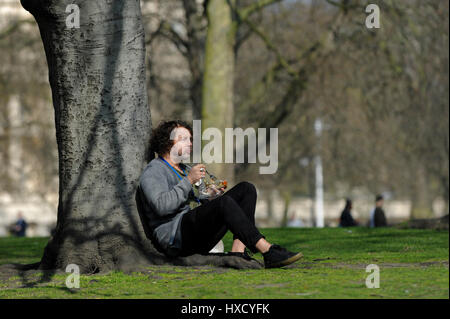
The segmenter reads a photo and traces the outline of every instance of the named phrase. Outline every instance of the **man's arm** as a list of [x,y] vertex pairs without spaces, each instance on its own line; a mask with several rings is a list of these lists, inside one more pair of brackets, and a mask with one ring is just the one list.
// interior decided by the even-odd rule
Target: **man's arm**
[[140,183],[143,192],[150,206],[155,210],[158,215],[163,216],[175,213],[180,206],[187,201],[192,185],[190,181],[187,177],[183,177],[178,184],[171,189],[169,189],[168,180],[168,176],[156,170],[150,170],[145,171],[141,178]]

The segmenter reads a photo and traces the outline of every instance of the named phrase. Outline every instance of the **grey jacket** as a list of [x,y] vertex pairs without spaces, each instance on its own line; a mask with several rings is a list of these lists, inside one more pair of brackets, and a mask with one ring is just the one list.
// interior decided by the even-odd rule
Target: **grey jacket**
[[[144,212],[147,216],[150,228],[153,232],[154,236],[167,255],[175,257],[181,248],[181,231],[180,227],[181,217],[190,210],[189,202],[194,196],[192,185],[187,177],[181,176],[181,180],[173,170],[164,162],[159,158],[155,158],[146,166],[140,178],[140,186],[144,194],[146,200],[144,204]],[[180,167],[185,167],[187,173],[187,167],[180,163]]]

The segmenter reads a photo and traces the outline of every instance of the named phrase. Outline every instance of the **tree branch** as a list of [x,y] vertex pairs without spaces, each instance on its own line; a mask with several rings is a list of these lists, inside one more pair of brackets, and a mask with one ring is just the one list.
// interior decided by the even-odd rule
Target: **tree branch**
[[188,45],[187,41],[184,40],[173,28],[167,21],[162,20],[159,25],[156,31],[152,33],[149,39],[146,43],[146,45],[148,45],[152,43],[155,38],[159,35],[163,36],[169,40],[176,46],[178,50],[183,56],[187,57]]
[[246,20],[249,16],[258,11],[268,6],[278,2],[280,2],[283,0],[260,0],[253,3],[253,4],[241,9],[237,9],[238,12],[240,16],[243,20]]
[[265,44],[268,49],[274,53],[275,53],[277,60],[280,64],[280,65],[284,67],[288,74],[294,77],[298,76],[297,72],[293,69],[290,66],[279,50],[277,48],[270,40],[266,34],[265,34],[260,30],[251,22],[247,19],[242,19],[242,21],[246,23],[253,32],[260,37],[260,38]]
[[[274,66],[271,67],[263,78],[263,82],[270,84],[276,72],[282,69],[286,70],[288,74],[292,79],[288,90],[281,103],[278,104],[276,110],[276,114],[272,114],[261,122],[260,122],[258,127],[275,127],[281,123],[291,111],[291,105],[287,102],[293,102],[294,100],[289,98],[289,96],[294,97],[297,95],[294,89],[296,87],[303,91],[303,87],[312,71],[307,69],[307,67],[315,67],[314,63],[305,63],[310,65],[297,71],[291,67],[291,62],[286,60],[278,49],[263,32],[257,29],[256,26],[248,20],[243,20],[264,42],[269,50],[275,53],[277,60]],[[326,43],[329,35],[333,33],[333,29],[331,26],[329,30],[321,35],[320,38],[309,47],[298,55],[294,62],[306,59],[310,59],[314,53],[319,52],[324,56],[327,54]],[[268,89],[260,90],[261,83],[259,83],[251,89],[251,100],[255,100],[255,93],[264,92]],[[339,18],[342,14],[336,13],[335,19],[333,19],[338,26],[341,22]],[[319,49],[323,47],[322,51]]]
[[146,45],[151,45],[154,40],[160,35],[161,35],[162,31],[162,23],[160,23],[155,31],[150,34],[149,38],[146,42]]

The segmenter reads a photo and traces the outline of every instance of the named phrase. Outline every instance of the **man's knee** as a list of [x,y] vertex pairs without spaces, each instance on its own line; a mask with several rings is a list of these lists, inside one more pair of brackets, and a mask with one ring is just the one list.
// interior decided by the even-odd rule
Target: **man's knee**
[[230,196],[221,196],[220,198],[219,196],[220,206],[221,210],[225,210],[232,205],[235,204],[235,200]]
[[238,183],[241,184],[246,190],[246,192],[251,193],[256,193],[256,188],[252,183],[245,181]]
[[233,216],[238,212],[239,204],[230,196],[221,196],[220,201],[220,211],[225,219],[231,216]]

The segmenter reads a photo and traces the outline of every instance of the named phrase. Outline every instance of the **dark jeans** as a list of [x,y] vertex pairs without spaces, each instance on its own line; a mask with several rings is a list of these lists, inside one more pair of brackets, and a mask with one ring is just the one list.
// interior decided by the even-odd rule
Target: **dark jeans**
[[240,182],[221,196],[205,203],[191,210],[182,217],[181,223],[182,245],[181,256],[187,256],[198,253],[201,254],[207,254],[224,236],[229,229],[233,234],[233,239],[238,239],[254,253],[258,252],[254,245],[262,238],[265,238],[258,230],[255,225],[256,190],[253,184],[246,182]]

